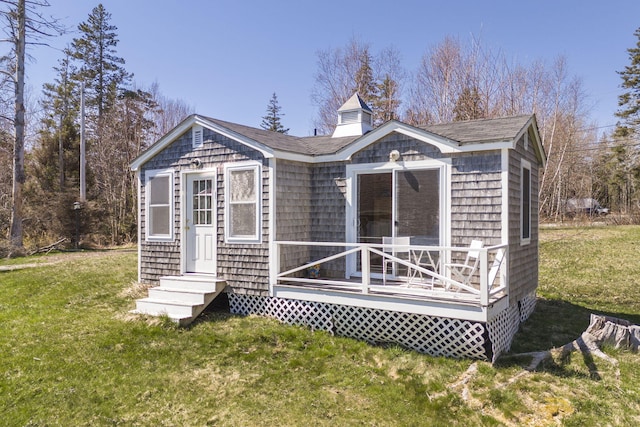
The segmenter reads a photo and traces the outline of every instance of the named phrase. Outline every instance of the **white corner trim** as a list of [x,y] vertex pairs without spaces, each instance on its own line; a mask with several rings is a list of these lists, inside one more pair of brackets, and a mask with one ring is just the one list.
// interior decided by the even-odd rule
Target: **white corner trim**
[[141,175],[139,171],[136,172],[137,192],[137,218],[138,234],[137,238],[138,248],[138,267],[137,265],[138,282],[141,282],[142,278],[142,238],[142,223],[141,219],[142,209],[142,182]]
[[275,158],[270,158],[268,167],[269,173],[269,208],[269,228],[268,232],[269,244],[269,295],[273,297],[274,287],[277,283],[277,277],[280,263],[279,256],[279,249],[276,240],[277,231],[276,226],[277,221],[276,220],[276,187],[277,163]]
[[501,150],[501,198],[502,202],[501,225],[502,244],[508,244],[510,239],[509,232],[509,151],[506,147]]

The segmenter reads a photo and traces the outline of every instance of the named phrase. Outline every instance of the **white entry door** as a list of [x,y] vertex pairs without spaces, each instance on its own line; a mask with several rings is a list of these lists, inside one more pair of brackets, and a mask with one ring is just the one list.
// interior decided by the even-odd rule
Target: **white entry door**
[[193,273],[216,274],[216,226],[215,173],[204,174],[188,174],[186,181],[185,220],[186,272]]

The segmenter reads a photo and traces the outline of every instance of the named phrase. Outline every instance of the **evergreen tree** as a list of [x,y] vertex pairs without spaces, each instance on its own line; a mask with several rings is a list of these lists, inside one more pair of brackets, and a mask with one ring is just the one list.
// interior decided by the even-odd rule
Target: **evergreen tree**
[[78,38],[74,38],[71,47],[71,53],[73,57],[79,64],[79,70],[75,77],[78,82],[85,84],[86,107],[95,107],[99,121],[103,116],[104,112],[113,106],[120,90],[129,83],[132,77],[124,68],[125,60],[117,55],[116,48],[119,41],[116,34],[117,27],[110,24],[111,14],[106,11],[101,3],[93,9],[86,22],[79,24],[78,29],[82,35]]
[[373,107],[377,113],[375,124],[375,126],[398,117],[397,111],[399,107],[400,103],[398,89],[398,83],[388,74],[386,74],[384,79],[377,86],[377,91],[378,95],[374,101]]
[[479,119],[485,117],[485,110],[483,106],[482,99],[477,88],[475,86],[471,87],[465,86],[462,91],[456,102],[453,110],[454,116],[453,120],[458,121]]
[[640,165],[638,149],[634,145],[640,125],[640,27],[633,33],[638,40],[635,47],[627,49],[630,64],[622,71],[618,72],[622,79],[621,87],[625,90],[618,98],[619,109],[614,114],[622,120],[617,125],[614,134],[615,142],[610,159],[611,171],[609,187],[614,201],[618,204],[621,211],[629,211],[640,198]]
[[287,134],[290,128],[284,128],[281,122],[281,119],[284,114],[280,112],[281,108],[279,105],[276,93],[274,92],[268,104],[267,111],[267,115],[263,116],[262,119],[261,128],[267,130]]
[[630,64],[626,66],[623,71],[618,72],[623,81],[621,86],[625,91],[619,97],[618,102],[619,110],[614,114],[624,122],[618,125],[616,132],[616,136],[621,137],[626,137],[636,132],[637,128],[640,124],[640,27],[633,33],[638,39],[635,47],[627,49],[629,56]]
[[[79,171],[78,156],[78,131],[79,97],[77,84],[71,78],[74,71],[69,51],[65,50],[65,55],[54,69],[57,75],[53,83],[47,83],[43,85],[43,96],[40,103],[44,113],[41,120],[41,130],[39,136],[39,145],[35,147],[36,152],[40,150],[50,152],[52,156],[43,156],[42,161],[38,163],[39,167],[57,171],[58,183],[57,187],[51,183],[39,182],[44,187],[61,189],[65,188],[67,175],[74,176],[77,181]],[[54,145],[57,149],[57,155],[54,155],[56,151],[53,147],[44,147],[49,144]],[[43,179],[43,175],[38,178]]]
[[367,104],[371,106],[376,105],[378,96],[378,90],[371,65],[371,56],[367,47],[365,47],[361,53],[359,60],[360,60],[360,66],[355,76],[355,90]]

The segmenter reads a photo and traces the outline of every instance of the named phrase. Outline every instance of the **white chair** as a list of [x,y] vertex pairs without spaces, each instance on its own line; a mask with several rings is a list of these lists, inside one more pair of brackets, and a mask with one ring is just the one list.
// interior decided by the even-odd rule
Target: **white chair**
[[[444,265],[451,273],[451,278],[460,283],[467,286],[471,286],[471,281],[478,268],[480,250],[483,246],[483,242],[479,240],[472,240],[464,263],[449,263]],[[446,291],[452,286],[448,282],[445,287]],[[459,291],[460,287],[456,290]]]
[[[408,258],[409,253],[410,237],[382,237],[383,251],[385,254],[389,254],[395,257],[399,258],[398,254],[399,255],[406,254]],[[386,278],[388,269],[388,265],[391,265],[392,272],[393,274],[393,265],[395,262],[394,260],[384,256],[383,261],[383,285],[386,285]]]

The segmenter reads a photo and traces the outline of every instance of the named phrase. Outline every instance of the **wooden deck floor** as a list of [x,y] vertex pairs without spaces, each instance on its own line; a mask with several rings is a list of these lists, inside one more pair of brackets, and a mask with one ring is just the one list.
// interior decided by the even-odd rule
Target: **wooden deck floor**
[[[480,296],[467,292],[461,291],[447,290],[443,285],[436,282],[415,280],[411,281],[404,279],[387,280],[385,285],[382,279],[373,278],[367,289],[368,295],[375,295],[383,297],[406,298],[414,300],[445,302],[475,306],[480,305]],[[364,294],[360,278],[341,279],[339,284],[333,278],[331,283],[322,283],[323,278],[319,278],[317,282],[280,282],[278,286],[310,290],[334,292],[345,292],[351,294]],[[489,303],[493,304],[506,296],[501,294],[491,298]]]

